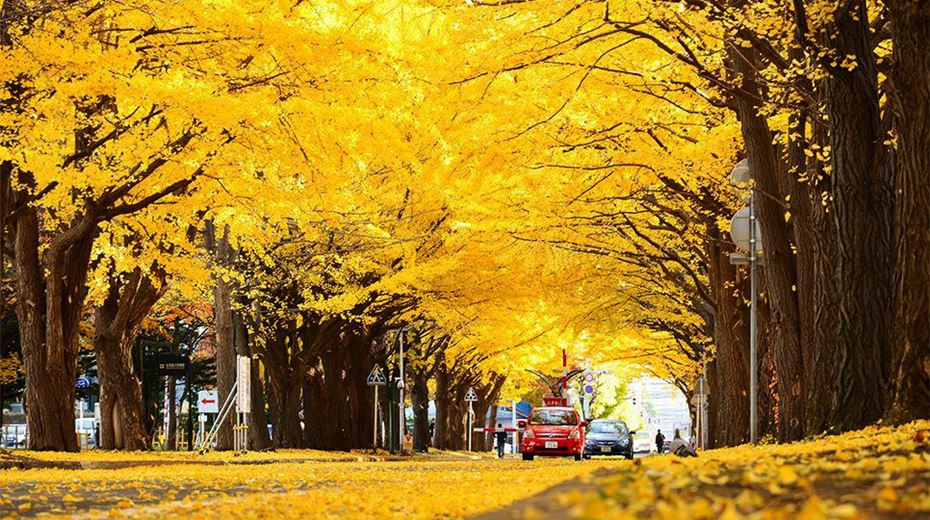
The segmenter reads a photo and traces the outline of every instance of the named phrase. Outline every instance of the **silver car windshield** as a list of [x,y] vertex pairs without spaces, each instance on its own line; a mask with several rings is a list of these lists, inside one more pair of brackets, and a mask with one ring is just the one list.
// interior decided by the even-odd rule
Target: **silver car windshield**
[[628,432],[627,426],[622,422],[617,422],[597,421],[591,423],[590,430],[591,433],[616,434],[627,434]]
[[574,411],[568,410],[547,410],[535,412],[530,420],[530,424],[535,425],[550,425],[554,426],[569,425],[574,425],[578,424],[577,416]]

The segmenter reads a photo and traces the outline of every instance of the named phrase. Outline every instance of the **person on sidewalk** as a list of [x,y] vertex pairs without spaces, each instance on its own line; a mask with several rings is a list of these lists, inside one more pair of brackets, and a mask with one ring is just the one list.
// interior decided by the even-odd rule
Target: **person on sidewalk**
[[503,428],[502,424],[498,423],[494,433],[494,437],[497,445],[497,451],[499,459],[502,459],[504,455],[504,448],[507,438],[507,432]]
[[682,457],[697,457],[696,453],[681,436],[679,429],[675,429],[674,437],[669,448],[669,453]]
[[665,440],[665,438],[660,429],[656,435],[655,440],[656,446],[656,450],[658,454],[662,454]]

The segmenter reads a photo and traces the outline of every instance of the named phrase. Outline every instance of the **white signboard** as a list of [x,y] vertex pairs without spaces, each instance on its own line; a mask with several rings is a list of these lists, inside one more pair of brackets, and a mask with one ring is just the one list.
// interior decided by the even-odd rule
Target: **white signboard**
[[247,356],[238,356],[237,361],[237,379],[238,383],[237,404],[237,412],[242,413],[249,413],[251,410],[251,387],[250,389],[251,359]]
[[472,387],[469,387],[469,388],[465,395],[465,401],[468,402],[475,402],[479,399],[475,391]]
[[201,414],[214,413],[219,413],[218,392],[214,390],[202,390],[198,392],[198,409]]

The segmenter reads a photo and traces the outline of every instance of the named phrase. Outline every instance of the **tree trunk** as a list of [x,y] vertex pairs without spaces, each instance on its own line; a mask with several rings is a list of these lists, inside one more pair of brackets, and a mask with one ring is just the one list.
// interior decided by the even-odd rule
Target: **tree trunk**
[[[234,337],[234,328],[232,304],[232,283],[221,276],[217,276],[214,291],[214,312],[216,343],[216,368],[218,397],[220,403],[224,403],[231,392],[236,380],[236,347]],[[232,262],[234,253],[228,241],[228,234],[224,231],[222,236],[218,237],[212,223],[208,223],[205,232],[207,249],[213,253],[216,264],[222,266]],[[233,429],[235,414],[230,413],[217,432],[216,443],[217,450],[231,450],[233,446]]]
[[[264,396],[261,374],[261,364],[259,360],[253,357],[253,351],[249,342],[249,334],[244,320],[239,311],[232,311],[233,339],[237,355],[250,357],[250,407],[248,428],[249,446],[252,450],[259,451],[269,448],[271,443],[265,411]],[[244,303],[240,300],[240,304]]]
[[449,434],[449,423],[450,391],[448,371],[444,361],[444,355],[441,353],[436,356],[439,358],[436,363],[436,387],[434,400],[436,408],[435,426],[434,435],[434,443],[437,448],[444,450],[449,449],[447,441]]
[[413,445],[414,451],[427,453],[430,444],[429,433],[429,418],[428,414],[429,404],[429,398],[428,377],[425,369],[411,370],[413,383],[412,394],[412,402],[414,418]]
[[729,262],[730,247],[720,247],[724,243],[716,222],[708,222],[706,228],[709,238],[705,243],[706,256],[709,260],[709,281],[714,293],[715,304],[714,335],[715,352],[714,357],[714,370],[708,372],[708,379],[716,379],[710,384],[714,390],[709,401],[714,403],[712,411],[721,415],[714,420],[713,446],[717,447],[734,445],[747,442],[749,437],[749,362],[748,333],[748,307],[740,304],[733,294],[737,287],[745,294],[748,290],[745,276],[739,281],[737,268]]
[[896,193],[894,223],[895,234],[894,323],[890,377],[886,402],[885,418],[894,423],[902,423],[918,418],[930,418],[930,317],[930,200],[930,55],[930,4],[925,0],[886,0],[893,26],[894,69],[892,75],[893,86],[891,98],[898,141],[896,153]]
[[[276,448],[298,448],[304,446],[304,436],[300,426],[300,419],[301,393],[303,381],[303,373],[295,370],[287,364],[287,359],[279,359],[275,356],[268,356],[265,361],[266,369],[269,377],[273,428],[273,443]],[[279,348],[267,346],[267,350],[281,353]],[[286,358],[288,349],[284,348],[283,354]]]
[[856,67],[851,70],[835,66],[825,80],[825,107],[830,119],[831,160],[834,174],[833,208],[837,237],[836,277],[838,282],[839,334],[835,346],[840,357],[837,404],[831,423],[839,429],[859,428],[873,422],[882,416],[892,317],[891,293],[892,281],[891,231],[892,196],[884,147],[876,69],[870,36],[869,19],[865,0],[853,0],[850,8],[836,11],[838,17],[821,38],[842,57],[854,56]]
[[[765,254],[764,270],[766,278],[767,298],[770,303],[773,332],[771,348],[778,376],[778,392],[780,417],[779,440],[796,440],[803,437],[805,412],[802,389],[803,357],[800,342],[800,318],[795,291],[797,280],[783,209],[779,202],[784,199],[779,189],[780,164],[773,143],[773,136],[766,121],[759,115],[756,102],[745,95],[736,95],[737,110],[756,193],[756,215],[760,223]],[[760,91],[754,76],[758,61],[753,50],[746,48],[730,48],[729,53],[736,73],[742,77],[742,90],[755,95]]]
[[177,449],[178,425],[178,411],[179,407],[177,401],[177,380],[175,376],[167,376],[167,392],[166,399],[168,406],[167,412],[168,414],[168,426],[166,434],[166,449],[170,451]]
[[249,431],[249,437],[250,449],[257,451],[265,450],[271,447],[272,443],[268,428],[268,424],[265,407],[265,395],[261,372],[262,367],[261,362],[257,359],[253,358],[251,361],[251,401]]
[[[14,255],[17,279],[17,314],[27,380],[25,394],[30,449],[75,451],[79,449],[75,428],[74,404],[75,396],[74,382],[77,378],[78,332],[81,312],[86,295],[86,278],[91,249],[98,230],[92,218],[80,216],[73,226],[52,239],[44,254],[44,263],[39,261],[39,221],[35,208],[26,206],[15,221]],[[27,206],[25,194],[19,193],[18,202]]]
[[143,450],[149,448],[144,422],[141,384],[133,368],[133,347],[142,321],[162,293],[137,269],[123,281],[115,277],[111,279],[108,296],[96,311],[95,328],[93,343],[98,367],[101,413],[99,447],[105,449]]

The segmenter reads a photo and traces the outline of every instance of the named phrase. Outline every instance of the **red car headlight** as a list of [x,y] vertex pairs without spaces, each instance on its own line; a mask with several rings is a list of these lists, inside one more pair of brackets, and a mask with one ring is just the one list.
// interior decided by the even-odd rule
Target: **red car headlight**
[[526,429],[524,433],[524,438],[531,438],[535,437],[535,435],[531,429]]
[[580,430],[576,428],[577,429],[573,429],[569,435],[570,440],[571,439],[576,440],[580,438]]

